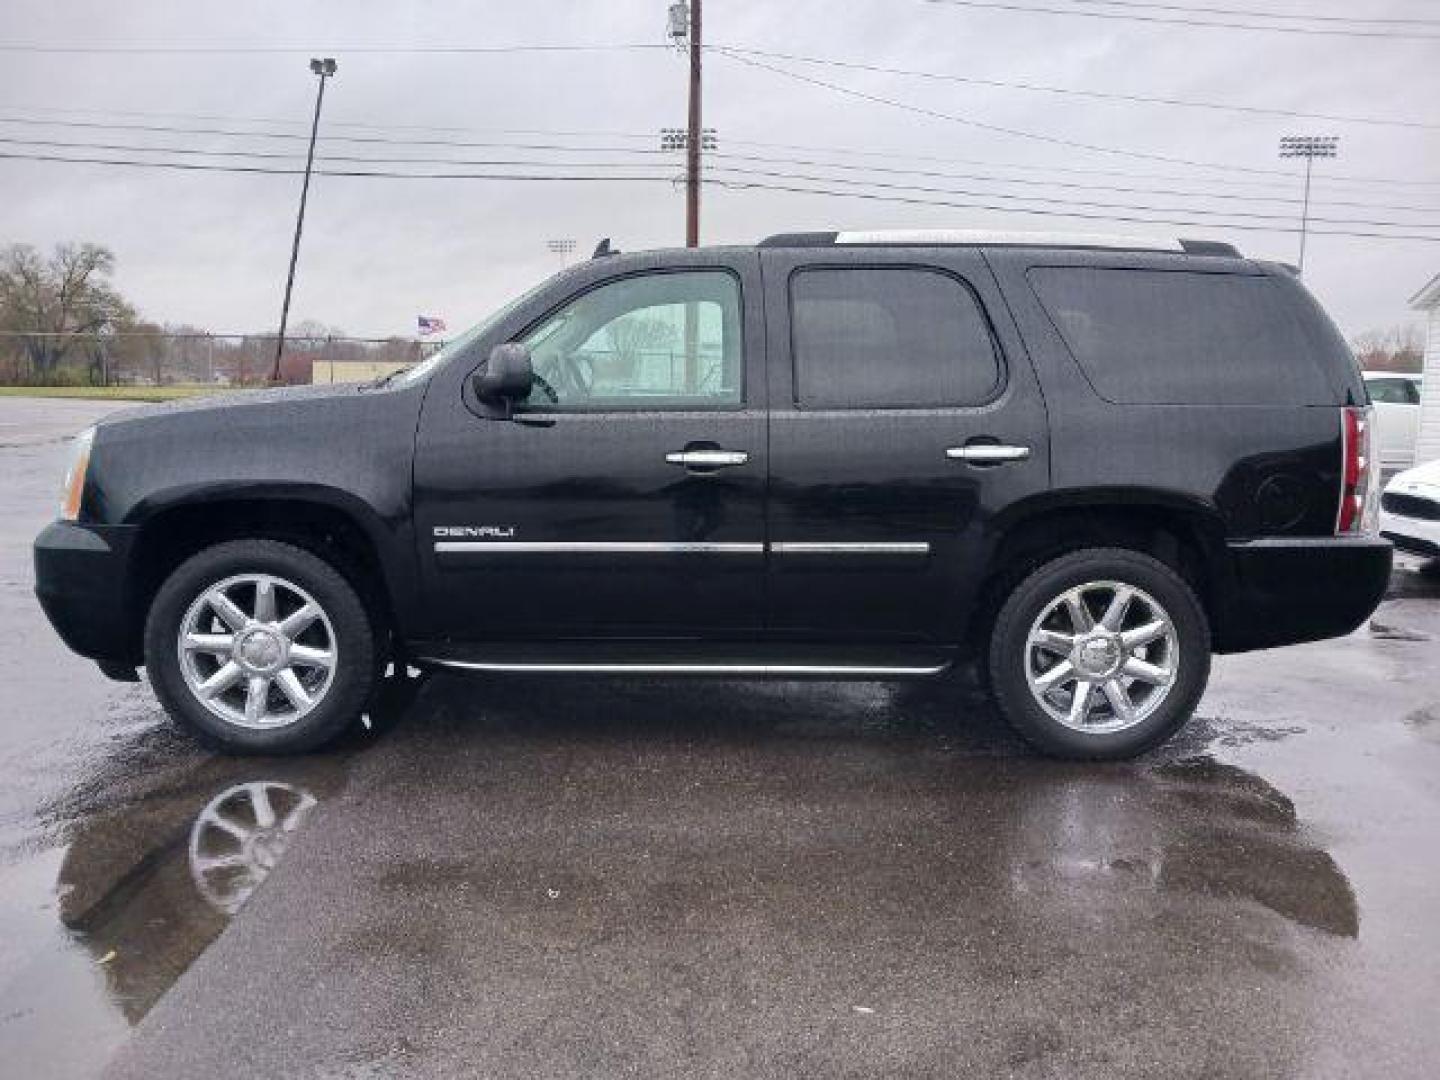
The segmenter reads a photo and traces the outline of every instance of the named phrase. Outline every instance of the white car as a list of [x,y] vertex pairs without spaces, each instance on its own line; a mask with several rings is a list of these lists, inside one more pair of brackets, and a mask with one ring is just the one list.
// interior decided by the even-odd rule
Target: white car
[[1428,557],[1440,557],[1440,459],[1397,474],[1385,487],[1381,501],[1381,531],[1400,551]]
[[1413,374],[1381,371],[1362,372],[1373,406],[1380,463],[1383,469],[1406,468],[1413,464],[1422,386],[1421,377]]

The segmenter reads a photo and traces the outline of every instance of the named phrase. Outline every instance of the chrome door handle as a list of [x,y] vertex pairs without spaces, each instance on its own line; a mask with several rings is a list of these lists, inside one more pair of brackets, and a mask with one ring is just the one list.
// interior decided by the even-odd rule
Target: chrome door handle
[[947,448],[945,452],[947,458],[964,461],[975,464],[991,464],[1027,460],[1031,452],[1030,447],[996,444],[977,443]]
[[686,467],[719,468],[743,465],[748,462],[749,456],[747,452],[718,450],[689,450],[666,453],[665,458],[667,463]]

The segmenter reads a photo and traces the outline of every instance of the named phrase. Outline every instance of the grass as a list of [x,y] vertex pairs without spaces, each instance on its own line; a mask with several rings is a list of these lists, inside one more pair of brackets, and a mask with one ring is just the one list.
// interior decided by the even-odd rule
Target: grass
[[225,389],[210,385],[180,384],[160,387],[132,386],[0,386],[0,397],[36,397],[144,402],[161,402],[221,392]]

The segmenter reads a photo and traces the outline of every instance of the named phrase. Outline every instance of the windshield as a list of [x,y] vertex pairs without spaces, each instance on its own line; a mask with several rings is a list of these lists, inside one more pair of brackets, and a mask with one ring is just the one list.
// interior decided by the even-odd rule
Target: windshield
[[542,282],[507,303],[476,325],[443,345],[439,350],[425,360],[410,367],[393,376],[393,382],[397,385],[408,385],[421,381],[453,357],[465,352],[474,342],[487,334],[514,311],[551,284],[553,278]]

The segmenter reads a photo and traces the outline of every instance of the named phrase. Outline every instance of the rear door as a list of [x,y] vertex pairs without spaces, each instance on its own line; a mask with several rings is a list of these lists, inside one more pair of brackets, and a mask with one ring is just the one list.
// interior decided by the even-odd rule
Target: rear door
[[768,606],[770,628],[781,637],[819,641],[957,642],[985,568],[987,541],[998,514],[1048,487],[1049,455],[1045,408],[1018,337],[987,265],[974,249],[835,248],[763,249],[771,405]]

